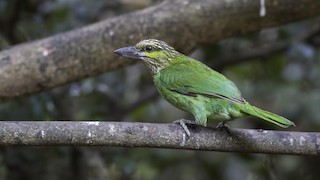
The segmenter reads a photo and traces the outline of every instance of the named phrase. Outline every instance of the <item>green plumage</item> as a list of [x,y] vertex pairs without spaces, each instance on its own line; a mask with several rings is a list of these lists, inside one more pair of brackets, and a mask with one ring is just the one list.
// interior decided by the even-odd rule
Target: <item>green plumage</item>
[[260,109],[251,105],[246,101],[242,97],[240,92],[233,82],[228,79],[223,75],[213,70],[209,67],[198,61],[188,57],[176,51],[164,42],[152,39],[142,41],[133,47],[122,48],[115,51],[117,53],[124,56],[137,59],[142,59],[143,63],[149,67],[153,76],[154,82],[160,94],[170,103],[179,108],[192,114],[195,118],[195,123],[205,126],[207,125],[207,119],[212,119],[222,121],[226,121],[241,117],[252,116],[260,118],[285,128],[294,125],[290,120],[272,113]]

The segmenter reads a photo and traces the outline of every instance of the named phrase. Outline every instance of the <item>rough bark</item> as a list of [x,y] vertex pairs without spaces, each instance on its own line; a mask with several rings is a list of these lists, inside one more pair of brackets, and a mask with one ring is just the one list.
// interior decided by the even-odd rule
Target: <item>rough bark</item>
[[320,155],[320,133],[308,132],[275,131],[265,130],[241,129],[232,129],[230,134],[222,130],[212,128],[196,127],[191,130],[192,134],[189,140],[180,126],[176,124],[162,124],[140,123],[118,122],[98,122],[96,121],[90,122],[53,121],[49,122],[23,121],[18,122],[6,121],[0,122],[0,145],[81,145],[90,146],[94,145],[113,146],[136,147],[150,147],[216,151],[232,152],[263,153],[289,154],[302,155]]
[[278,1],[274,0],[266,1],[266,16],[260,16],[260,2],[256,0],[183,0],[168,0],[147,9],[113,18],[85,27],[40,40],[22,44],[0,52],[0,98],[12,98],[45,90],[90,76],[109,71],[134,62],[127,60],[121,59],[113,53],[114,49],[131,44],[146,38],[155,38],[165,40],[179,50],[185,53],[189,52],[198,45],[202,43],[211,43],[225,37],[258,30],[265,27],[276,26],[295,21],[315,16],[320,14],[320,0],[297,0],[293,1],[287,0]]

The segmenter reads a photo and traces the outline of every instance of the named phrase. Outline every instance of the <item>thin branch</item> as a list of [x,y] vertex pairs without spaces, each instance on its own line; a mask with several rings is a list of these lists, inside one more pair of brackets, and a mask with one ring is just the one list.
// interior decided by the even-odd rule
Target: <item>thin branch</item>
[[113,146],[136,147],[150,147],[214,151],[235,152],[260,153],[292,154],[299,155],[320,155],[320,133],[310,132],[273,131],[267,130],[239,129],[232,129],[231,134],[217,129],[212,128],[196,127],[191,130],[192,134],[190,140],[185,136],[184,132],[180,126],[176,124],[162,124],[140,123],[118,122],[100,122],[96,121],[86,122],[58,121],[45,122],[33,121],[20,121],[16,122],[10,121],[2,121],[0,124],[0,145],[25,145],[29,146],[34,145],[82,145],[89,146],[94,145]]
[[277,53],[282,52],[286,50],[290,47],[291,44],[287,42],[278,42],[268,46],[270,47],[256,48],[249,52],[242,53],[235,56],[230,57],[226,57],[215,60],[210,66],[214,68],[216,70],[220,71],[225,68],[230,66],[239,64],[255,60],[260,60],[265,59]]
[[284,0],[275,2],[271,1],[266,1],[267,14],[263,17],[259,16],[260,2],[256,0],[239,1],[211,0],[166,0],[159,4],[140,11],[113,18],[82,28],[40,40],[13,47],[0,53],[0,98],[12,98],[42,91],[87,77],[112,70],[134,62],[127,60],[121,59],[113,53],[114,49],[133,44],[143,39],[150,38],[161,39],[168,42],[181,52],[188,53],[198,45],[204,43],[212,43],[223,38],[259,30],[265,27],[271,27],[320,15],[320,0]]
[[241,63],[250,61],[255,60],[262,60],[274,55],[274,54],[279,53],[285,51],[290,48],[290,46],[294,43],[300,43],[305,42],[310,43],[314,43],[316,42],[312,42],[313,37],[319,35],[320,31],[320,25],[318,24],[317,24],[312,27],[311,26],[311,30],[300,36],[296,37],[290,41],[286,41],[276,42],[266,47],[259,48],[255,47],[254,50],[251,50],[247,52],[243,52],[240,54],[233,54],[233,56],[225,57],[215,60],[210,66],[219,71],[223,69],[228,66],[236,65]]

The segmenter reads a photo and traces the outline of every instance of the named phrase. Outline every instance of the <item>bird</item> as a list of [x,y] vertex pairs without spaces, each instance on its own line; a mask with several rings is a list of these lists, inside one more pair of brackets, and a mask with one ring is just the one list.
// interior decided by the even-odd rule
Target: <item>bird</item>
[[123,47],[115,50],[114,53],[124,57],[140,60],[149,69],[156,87],[161,96],[174,106],[182,110],[190,113],[194,116],[195,120],[191,120],[181,119],[173,122],[180,124],[189,138],[191,134],[188,125],[200,125],[206,127],[208,119],[221,121],[216,126],[226,128],[225,122],[243,117],[256,117],[264,120],[284,128],[295,126],[294,122],[276,114],[266,111],[252,105],[243,98],[240,91],[234,83],[222,74],[216,71],[199,61],[191,58],[179,52],[165,42],[157,39],[148,39],[138,42],[135,46]]

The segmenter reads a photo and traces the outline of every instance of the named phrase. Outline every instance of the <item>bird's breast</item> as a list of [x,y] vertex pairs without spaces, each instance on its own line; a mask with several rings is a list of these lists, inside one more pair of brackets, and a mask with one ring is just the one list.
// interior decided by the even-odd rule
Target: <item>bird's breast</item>
[[174,91],[170,90],[165,86],[161,84],[162,83],[157,81],[155,84],[159,93],[161,94],[161,96],[171,104],[180,109],[190,113],[193,114],[198,111],[201,110],[205,111],[206,107],[206,104],[210,102],[205,101],[205,99],[209,100],[207,99],[209,98],[205,98],[202,96],[190,96],[184,95]]

